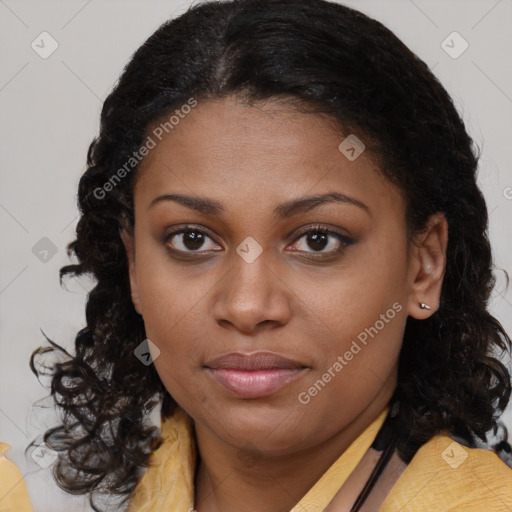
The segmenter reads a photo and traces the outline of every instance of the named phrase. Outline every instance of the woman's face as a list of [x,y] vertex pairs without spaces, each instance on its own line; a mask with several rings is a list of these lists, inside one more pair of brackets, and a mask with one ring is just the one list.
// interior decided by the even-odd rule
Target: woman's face
[[131,254],[131,239],[123,234],[129,257],[133,303],[144,318],[147,336],[160,352],[154,363],[162,381],[175,400],[194,418],[196,426],[236,448],[249,443],[262,452],[284,453],[318,445],[346,427],[367,408],[388,402],[396,383],[397,362],[406,320],[417,302],[420,260],[406,238],[405,201],[397,188],[379,174],[367,150],[360,154],[340,144],[345,140],[321,115],[299,113],[272,103],[256,108],[245,106],[233,99],[200,102],[170,130],[148,132],[156,143],[140,166],[134,193],[135,208],[134,259]]

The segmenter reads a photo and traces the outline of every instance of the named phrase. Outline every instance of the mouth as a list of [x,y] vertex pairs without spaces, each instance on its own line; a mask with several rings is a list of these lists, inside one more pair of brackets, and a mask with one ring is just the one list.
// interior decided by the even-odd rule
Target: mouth
[[298,378],[310,368],[298,362],[271,352],[259,352],[248,354],[233,352],[222,356],[206,363],[205,367],[212,378],[225,389],[238,398],[259,398],[271,395],[292,381]]

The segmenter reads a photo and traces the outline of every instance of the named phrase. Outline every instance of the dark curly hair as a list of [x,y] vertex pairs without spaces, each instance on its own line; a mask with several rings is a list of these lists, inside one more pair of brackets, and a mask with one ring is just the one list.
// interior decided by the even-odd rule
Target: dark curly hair
[[136,167],[108,190],[104,186],[141,146],[151,126],[193,98],[204,101],[236,95],[248,103],[267,100],[289,101],[298,110],[326,114],[343,134],[354,133],[362,139],[384,173],[406,196],[409,237],[420,233],[432,213],[443,212],[449,224],[447,260],[439,310],[425,321],[408,318],[399,363],[398,382],[394,398],[399,400],[400,456],[408,462],[416,450],[436,434],[447,433],[473,445],[475,438],[486,439],[486,432],[497,427],[497,420],[511,397],[510,375],[495,350],[510,350],[510,339],[486,307],[494,284],[486,204],[476,182],[478,154],[449,95],[423,61],[382,24],[351,8],[322,0],[231,0],[206,2],[193,6],[178,18],[165,22],[134,54],[102,107],[100,132],[89,147],[86,170],[79,182],[78,201],[81,214],[74,241],[68,245],[68,255],[75,255],[79,262],[61,268],[59,277],[89,275],[96,280],[86,305],[86,326],[76,335],[74,356],[52,341],[33,352],[30,364],[37,376],[38,356],[54,350],[63,357],[51,365],[51,394],[62,413],[62,424],[45,432],[44,440],[60,454],[53,473],[59,486],[73,494],[90,494],[91,505],[97,511],[94,497],[107,492],[127,502],[151,454],[162,441],[148,420],[149,411],[162,399],[162,418],[169,417],[177,406],[163,385],[153,365],[145,366],[134,356],[134,349],[146,338],[144,324],[131,302],[126,253],[120,237],[120,228],[134,229],[133,189],[137,173]]

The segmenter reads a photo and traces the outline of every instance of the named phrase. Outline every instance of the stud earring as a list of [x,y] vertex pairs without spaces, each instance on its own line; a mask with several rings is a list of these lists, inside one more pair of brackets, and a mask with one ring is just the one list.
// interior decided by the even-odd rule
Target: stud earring
[[424,303],[420,303],[420,308],[426,310],[431,310],[431,308],[428,304]]

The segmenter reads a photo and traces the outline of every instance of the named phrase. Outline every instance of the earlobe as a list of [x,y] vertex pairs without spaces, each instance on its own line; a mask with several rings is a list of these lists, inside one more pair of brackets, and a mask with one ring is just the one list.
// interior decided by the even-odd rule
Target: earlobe
[[127,257],[131,292],[131,298],[135,309],[139,315],[143,315],[138,292],[138,286],[135,262],[135,251],[134,236],[128,233],[125,228],[121,228],[120,232],[120,236],[124,245]]
[[448,224],[445,217],[442,213],[436,213],[430,217],[425,229],[416,239],[412,249],[411,282],[411,291],[409,299],[409,315],[417,319],[426,319],[436,312],[439,306],[444,275],[445,274],[448,239]]

